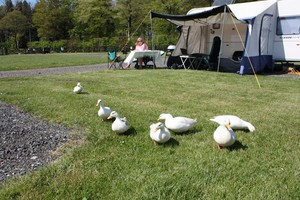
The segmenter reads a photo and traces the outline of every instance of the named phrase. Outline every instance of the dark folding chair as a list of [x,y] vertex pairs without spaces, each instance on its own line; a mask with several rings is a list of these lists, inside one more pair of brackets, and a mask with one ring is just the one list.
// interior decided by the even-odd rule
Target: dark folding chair
[[196,59],[197,63],[197,69],[205,69],[214,70],[218,64],[219,52],[220,54],[221,41],[220,37],[216,36],[217,37],[214,37],[211,50],[209,55],[204,54],[200,54]]

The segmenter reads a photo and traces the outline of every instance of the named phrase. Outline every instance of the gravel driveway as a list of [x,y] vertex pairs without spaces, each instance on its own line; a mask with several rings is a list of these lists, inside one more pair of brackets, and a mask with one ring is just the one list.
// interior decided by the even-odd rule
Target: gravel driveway
[[[50,124],[35,117],[19,109],[0,101],[0,186],[7,180],[15,176],[23,175],[42,166],[47,165],[59,156],[56,150],[64,144],[73,140],[79,139],[80,137],[70,136],[70,130],[58,124]],[[23,76],[34,76],[50,74],[58,74],[78,72],[95,71],[107,69],[107,64],[103,64],[99,65],[94,65],[69,67],[51,68],[30,70],[10,71],[0,72],[0,78]]]
[[30,171],[34,170],[49,163],[59,156],[58,152],[54,153],[57,148],[66,143],[79,138],[69,134],[71,130],[59,124],[50,124],[39,119],[14,107],[0,101],[0,186],[6,180],[12,177],[25,174]]

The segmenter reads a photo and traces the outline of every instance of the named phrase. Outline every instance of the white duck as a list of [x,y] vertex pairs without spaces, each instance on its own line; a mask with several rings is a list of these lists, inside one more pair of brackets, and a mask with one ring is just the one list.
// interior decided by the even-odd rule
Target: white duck
[[124,116],[124,118],[120,118],[119,114],[115,111],[112,111],[107,119],[110,119],[115,118],[114,122],[112,124],[112,130],[117,133],[120,134],[124,133],[125,132],[130,128],[130,124],[129,123],[126,119]]
[[170,131],[166,128],[162,122],[160,122],[150,125],[150,136],[154,143],[155,144],[159,143],[163,143],[167,142],[170,138],[171,136]]
[[232,129],[247,129],[251,132],[252,132],[256,129],[255,128],[251,123],[247,122],[236,116],[232,115],[219,115],[221,116],[217,116],[211,119],[210,120],[215,122],[221,125],[222,124],[228,119],[230,121],[230,125]]
[[81,93],[83,89],[83,88],[80,83],[79,81],[75,87],[74,86],[73,92],[77,94]]
[[220,151],[221,147],[228,147],[234,144],[235,142],[235,134],[231,128],[230,126],[230,122],[227,118],[215,131],[213,136],[215,141],[218,145],[218,148]]
[[99,106],[100,104],[100,107],[98,111],[98,116],[103,119],[107,119],[111,112],[111,109],[109,107],[105,107],[103,102],[100,98],[97,102],[96,106]]
[[197,122],[197,120],[195,119],[184,117],[174,117],[170,114],[167,114],[163,113],[162,115],[161,113],[158,119],[159,120],[165,120],[165,126],[172,131],[176,133],[181,133],[189,130],[194,127],[194,126]]

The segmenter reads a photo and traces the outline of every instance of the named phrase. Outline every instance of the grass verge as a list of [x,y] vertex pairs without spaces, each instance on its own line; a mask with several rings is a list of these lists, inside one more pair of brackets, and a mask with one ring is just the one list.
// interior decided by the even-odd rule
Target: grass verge
[[31,54],[11,55],[1,56],[0,71],[20,70],[33,69],[50,68],[59,67],[74,66],[89,65],[103,63],[107,63],[107,53],[56,53],[52,54]]
[[[296,199],[300,198],[299,173],[300,162],[298,142],[300,138],[299,107],[300,94],[298,90],[300,79],[294,78],[280,78],[265,76],[258,76],[262,88],[258,87],[254,76],[239,76],[235,74],[185,70],[124,70],[110,71],[106,71],[30,77],[0,79],[0,99],[25,110],[51,122],[61,123],[71,128],[84,130],[84,143],[67,154],[60,160],[29,175],[9,181],[0,188],[0,199],[77,199]],[[186,134],[172,134],[172,140],[164,145],[155,146],[149,138],[149,125],[154,123],[161,112],[170,113],[176,116],[186,116],[199,119],[196,127]],[[234,147],[218,151],[212,136],[217,125],[208,119],[219,114],[234,114],[252,123],[256,128],[255,132],[236,131],[237,141]],[[117,111],[122,117],[126,117],[132,125],[132,131],[127,135],[117,135],[111,131],[111,121],[98,121],[95,104],[100,97],[107,106]],[[84,88],[84,94],[75,95],[71,92],[77,81],[81,82]]]

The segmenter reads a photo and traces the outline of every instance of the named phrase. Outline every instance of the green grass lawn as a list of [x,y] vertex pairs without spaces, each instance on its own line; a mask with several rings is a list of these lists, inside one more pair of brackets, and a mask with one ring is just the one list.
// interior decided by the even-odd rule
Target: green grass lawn
[[[262,88],[259,88],[254,76],[240,76],[235,74],[188,70],[161,70],[109,70],[93,72],[1,79],[0,100],[19,107],[47,121],[63,124],[76,130],[84,135],[82,144],[66,151],[64,156],[56,162],[29,175],[9,181],[0,188],[0,199],[231,199],[300,199],[300,150],[299,146],[300,134],[300,106],[299,78],[287,78],[264,76],[258,76]],[[149,136],[149,126],[157,120],[159,114],[164,112],[179,116],[197,118],[198,122],[195,128],[186,134],[172,134],[172,139],[164,145],[155,146]],[[233,147],[218,151],[212,135],[218,125],[208,120],[214,116],[221,114],[234,114],[252,123],[256,128],[256,132],[235,131],[238,140]],[[117,111],[122,117],[126,117],[132,125],[132,131],[127,135],[117,135],[111,131],[111,122],[98,120],[96,102],[100,97],[106,105]],[[77,95],[71,92],[78,81],[82,83],[85,93]]]
[[12,55],[0,56],[0,71],[19,70],[34,69],[54,67],[77,66],[83,65],[87,65],[103,63],[107,63],[107,53],[104,52],[100,53],[65,53],[43,54],[25,54],[15,55],[17,54]]

